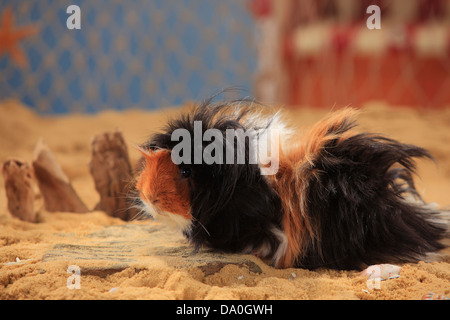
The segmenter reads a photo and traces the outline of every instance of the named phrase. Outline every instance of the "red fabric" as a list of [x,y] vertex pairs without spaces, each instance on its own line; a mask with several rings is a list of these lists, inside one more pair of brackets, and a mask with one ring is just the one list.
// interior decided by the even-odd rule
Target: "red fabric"
[[[289,74],[290,83],[289,87],[290,91],[288,103],[295,105],[303,105],[323,107],[351,105],[359,108],[363,103],[373,100],[382,100],[394,105],[399,105],[423,108],[438,108],[450,105],[450,92],[449,71],[442,67],[442,62],[437,58],[420,58],[409,52],[389,52],[379,60],[369,56],[355,56],[351,58],[352,71],[347,73],[343,69],[347,68],[348,57],[342,56],[336,56],[336,61],[327,61],[327,56],[305,58],[296,60]],[[327,63],[334,65],[327,73],[323,72]]]
[[271,15],[272,11],[272,5],[271,0],[253,0],[249,1],[249,8],[251,12],[254,16],[256,18],[261,18],[266,17]]

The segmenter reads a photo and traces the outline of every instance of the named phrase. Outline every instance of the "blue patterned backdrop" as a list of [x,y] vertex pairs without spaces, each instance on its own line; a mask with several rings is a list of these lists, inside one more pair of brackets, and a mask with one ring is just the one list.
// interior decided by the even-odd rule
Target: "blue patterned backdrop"
[[[257,64],[253,41],[254,25],[245,0],[134,0],[130,1],[110,0],[58,0],[0,0],[0,15],[7,7],[12,9],[15,29],[25,26],[36,26],[37,33],[21,40],[19,45],[29,63],[21,68],[8,53],[0,53],[0,98],[17,98],[40,113],[96,112],[107,109],[145,108],[152,109],[200,100],[224,88],[231,86],[241,86],[251,95],[253,75]],[[65,11],[70,4],[77,4],[81,10],[81,30],[67,30],[66,21],[70,15]]]

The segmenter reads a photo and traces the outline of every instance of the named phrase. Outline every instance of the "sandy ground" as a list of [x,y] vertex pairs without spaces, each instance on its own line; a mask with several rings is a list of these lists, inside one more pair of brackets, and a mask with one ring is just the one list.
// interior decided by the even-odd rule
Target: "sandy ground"
[[[294,269],[276,270],[255,257],[204,252],[195,255],[181,236],[152,221],[124,222],[99,211],[81,214],[63,212],[53,213],[44,211],[37,187],[35,205],[38,217],[38,223],[23,222],[11,216],[7,209],[3,177],[0,177],[0,299],[418,299],[430,292],[450,296],[450,265],[449,250],[444,251],[445,256],[441,262],[402,265],[399,278],[382,281],[379,290],[368,289],[366,278],[356,271],[336,271],[324,269],[313,271]],[[152,112],[133,110],[121,113],[109,111],[94,116],[78,115],[59,117],[40,117],[15,101],[0,101],[0,163],[13,156],[30,162],[37,140],[42,137],[51,149],[78,193],[89,208],[93,208],[99,199],[88,169],[90,157],[90,142],[94,134],[120,128],[129,146],[130,157],[133,164],[140,155],[129,145],[143,142],[151,133],[158,130],[169,116],[178,113],[178,108]],[[429,149],[438,163],[419,161],[417,186],[426,201],[435,202],[441,207],[450,207],[450,108],[438,111],[420,111],[403,108],[390,108],[380,102],[364,106],[360,118],[361,128],[374,132],[380,132],[404,142],[416,144]],[[295,111],[287,111],[292,122],[300,127],[309,126],[323,116],[328,111],[303,108]],[[71,264],[80,267],[80,289],[69,289],[67,281],[72,274],[66,271]]]

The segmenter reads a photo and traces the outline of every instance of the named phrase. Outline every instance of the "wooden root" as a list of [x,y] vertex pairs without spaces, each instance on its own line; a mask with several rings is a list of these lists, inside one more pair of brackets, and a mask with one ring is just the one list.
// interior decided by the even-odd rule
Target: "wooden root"
[[57,211],[73,212],[78,213],[85,213],[89,211],[87,207],[79,197],[62,169],[55,159],[51,151],[41,139],[37,144],[34,153],[34,159],[32,164],[41,194],[44,200],[44,208],[48,211],[54,212]]
[[108,215],[120,218],[125,221],[133,219],[137,214],[137,210],[131,207],[130,202],[127,197],[127,195],[132,177],[132,168],[129,159],[126,143],[120,130],[113,132],[107,132],[95,135],[91,143],[91,160],[89,164],[91,174],[94,180],[96,189],[100,196],[100,200],[95,209],[105,211]]
[[3,163],[2,170],[5,182],[5,187],[8,205],[8,209],[12,215],[22,220],[30,222],[36,222],[36,213],[34,210],[34,197],[31,166],[27,163],[16,159],[9,159]]

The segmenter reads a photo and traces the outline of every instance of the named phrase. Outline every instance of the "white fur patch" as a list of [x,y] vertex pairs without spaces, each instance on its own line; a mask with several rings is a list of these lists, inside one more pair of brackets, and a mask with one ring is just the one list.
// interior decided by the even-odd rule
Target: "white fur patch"
[[[284,232],[276,227],[274,225],[271,229],[271,231],[276,237],[279,241],[278,246],[272,258],[272,263],[275,267],[277,265],[279,260],[285,255],[288,245],[288,241],[286,236]],[[248,247],[243,250],[242,253],[254,255],[261,258],[267,258],[272,251],[272,247],[268,241],[263,243],[263,244],[256,248],[252,247]]]
[[272,263],[276,266],[277,265],[279,260],[285,255],[288,245],[288,240],[286,234],[282,231],[277,228],[274,227],[272,230],[273,233],[279,240],[280,241],[277,249],[272,259]]
[[175,229],[183,231],[188,231],[191,227],[191,220],[177,214],[175,214],[162,210],[156,206],[151,203],[147,203],[146,201],[143,201],[144,207],[144,212],[148,214],[153,217],[156,221],[160,221],[165,224]]
[[281,146],[288,145],[290,140],[294,134],[294,130],[286,125],[280,112],[269,115],[264,115],[261,113],[255,113],[248,122],[247,126],[257,129],[253,138],[253,152],[257,155],[258,163],[262,175],[273,175],[278,171],[279,165],[279,158],[281,151]]

